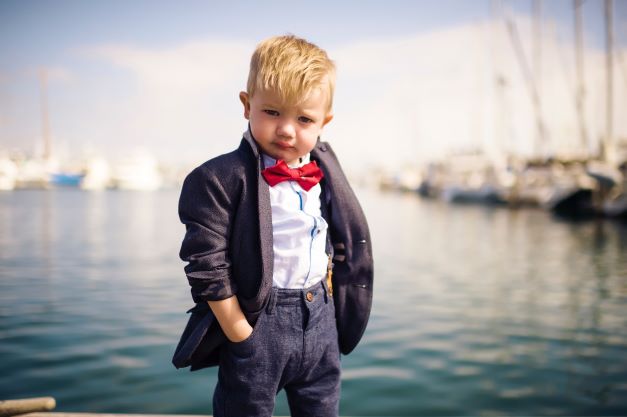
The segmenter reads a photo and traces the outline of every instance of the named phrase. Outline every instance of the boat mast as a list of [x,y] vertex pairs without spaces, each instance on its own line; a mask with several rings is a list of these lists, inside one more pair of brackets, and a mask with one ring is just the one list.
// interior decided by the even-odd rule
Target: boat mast
[[536,79],[535,80],[533,72],[526,58],[520,37],[516,26],[511,16],[505,14],[505,20],[506,26],[520,67],[522,72],[526,87],[530,97],[533,107],[537,131],[537,137],[535,147],[537,156],[546,158],[547,132],[543,118],[541,106],[541,102]]
[[[533,10],[533,20],[532,43],[533,47],[532,58],[532,76],[535,81],[535,86],[537,98],[537,103],[538,113],[542,115],[542,47],[541,43],[542,33],[542,0],[533,0],[532,6]],[[542,136],[543,132],[540,128],[536,133],[536,149],[541,149],[541,144],[544,138]]]
[[613,140],[613,41],[613,0],[605,0],[606,39],[606,132],[603,143],[603,156],[605,161],[611,164],[615,164],[615,152]]
[[42,125],[42,135],[44,147],[44,152],[43,156],[45,160],[49,160],[51,156],[51,147],[50,132],[49,119],[47,97],[47,73],[42,67],[39,71],[40,90],[40,94]]
[[507,154],[512,153],[513,146],[513,142],[509,134],[511,132],[507,129],[509,113],[507,105],[506,92],[508,81],[505,76],[502,61],[502,54],[498,52],[501,50],[499,42],[501,33],[496,31],[497,27],[496,22],[501,19],[503,14],[501,0],[491,0],[491,6],[492,20],[490,28],[490,48],[489,46],[495,88],[493,90],[493,115],[495,138],[498,147],[502,154]]
[[582,8],[584,0],[573,0],[574,12],[575,40],[575,49],[576,71],[577,82],[576,89],[576,106],[580,138],[580,146],[587,156],[588,153],[588,136],[584,118],[584,103],[585,97],[584,76],[583,53],[583,15]]

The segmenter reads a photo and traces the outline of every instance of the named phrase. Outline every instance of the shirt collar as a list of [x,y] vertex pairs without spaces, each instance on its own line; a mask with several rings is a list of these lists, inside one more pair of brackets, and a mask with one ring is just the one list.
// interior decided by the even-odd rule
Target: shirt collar
[[[297,168],[301,167],[310,162],[310,153],[308,153],[299,159],[301,160],[294,164],[287,165],[291,168]],[[263,159],[264,166],[266,167],[270,167],[276,165],[277,161],[277,160],[262,152],[261,154]]]

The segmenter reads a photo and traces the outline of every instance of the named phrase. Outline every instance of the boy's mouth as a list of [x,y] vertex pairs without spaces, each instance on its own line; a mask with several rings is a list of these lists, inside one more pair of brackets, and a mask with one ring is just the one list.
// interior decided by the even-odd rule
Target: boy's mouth
[[274,143],[276,146],[282,149],[289,149],[294,147],[290,144],[286,142],[282,142],[278,141]]

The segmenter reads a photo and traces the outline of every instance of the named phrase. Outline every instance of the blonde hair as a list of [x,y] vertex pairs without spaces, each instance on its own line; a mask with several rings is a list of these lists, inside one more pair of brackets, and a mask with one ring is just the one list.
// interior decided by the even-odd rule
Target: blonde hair
[[328,111],[331,111],[335,84],[335,65],[329,58],[326,52],[317,46],[303,39],[290,35],[269,38],[261,42],[252,55],[247,86],[247,93],[251,98],[258,89],[262,91],[275,90],[286,103],[297,104],[309,95],[313,89],[326,86],[328,94]]

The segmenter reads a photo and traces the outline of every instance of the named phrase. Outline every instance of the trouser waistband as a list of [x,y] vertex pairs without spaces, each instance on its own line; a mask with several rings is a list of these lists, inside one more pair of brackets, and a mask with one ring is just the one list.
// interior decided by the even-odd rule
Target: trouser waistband
[[315,304],[321,303],[326,304],[329,302],[330,296],[325,278],[310,287],[300,289],[292,289],[273,287],[271,292],[269,301],[266,310],[270,314],[276,305],[302,305],[302,303]]

